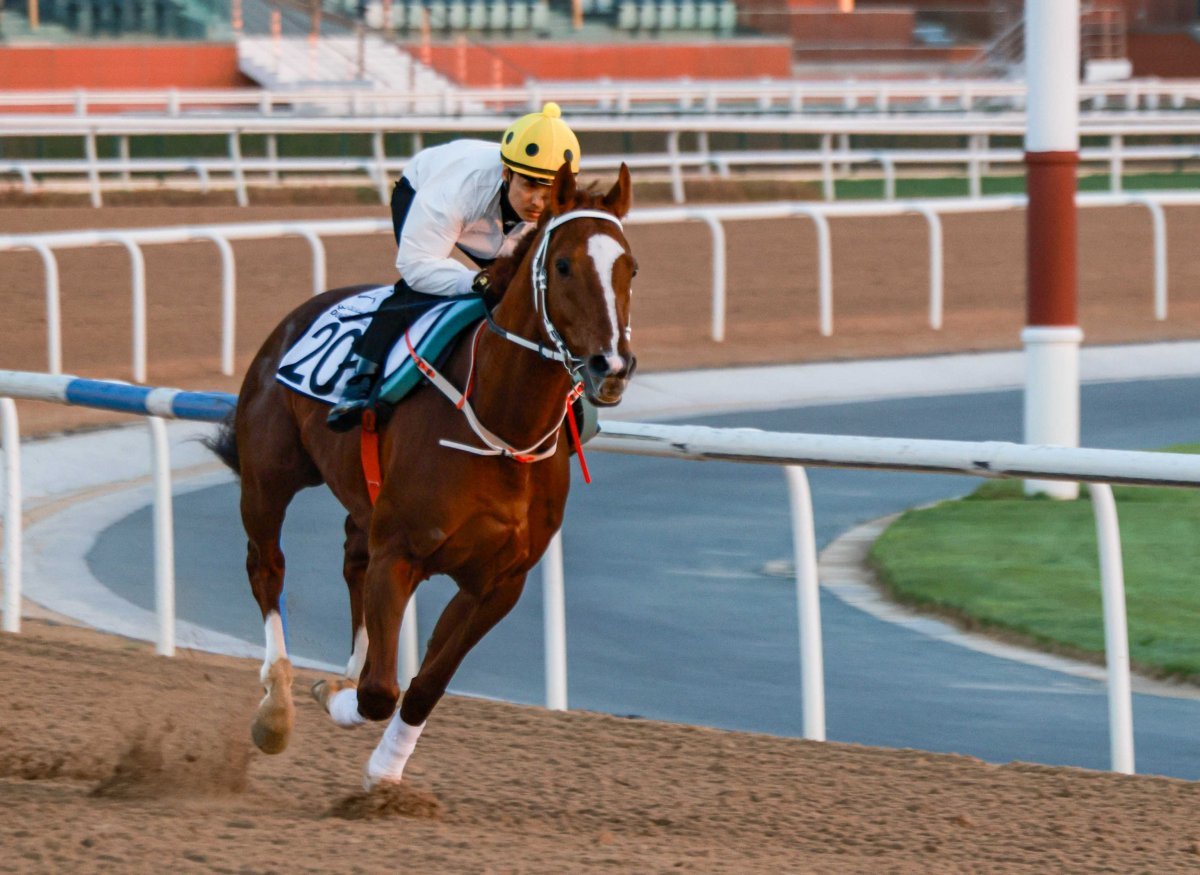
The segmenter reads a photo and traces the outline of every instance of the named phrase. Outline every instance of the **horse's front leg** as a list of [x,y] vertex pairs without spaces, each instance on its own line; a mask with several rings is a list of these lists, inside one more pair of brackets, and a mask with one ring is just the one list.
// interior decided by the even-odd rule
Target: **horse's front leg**
[[446,690],[452,677],[467,654],[515,605],[523,589],[525,574],[498,580],[481,598],[460,591],[445,608],[436,626],[421,668],[405,692],[401,708],[394,716],[368,762],[364,783],[368,789],[380,784],[399,782],[429,715]]
[[324,696],[315,688],[314,692],[338,725],[345,727],[360,725],[370,720],[383,720],[392,715],[400,695],[397,674],[398,633],[405,608],[421,575],[398,549],[382,544],[376,547],[369,559],[364,580],[362,609],[365,619],[366,655],[357,688],[348,687]]

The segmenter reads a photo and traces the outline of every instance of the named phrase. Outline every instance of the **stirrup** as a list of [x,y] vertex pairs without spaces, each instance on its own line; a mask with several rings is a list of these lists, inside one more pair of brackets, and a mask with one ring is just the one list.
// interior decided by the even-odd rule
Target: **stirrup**
[[335,432],[341,433],[346,432],[361,424],[363,414],[369,406],[369,398],[365,397],[360,399],[344,399],[330,409],[326,421],[328,427]]

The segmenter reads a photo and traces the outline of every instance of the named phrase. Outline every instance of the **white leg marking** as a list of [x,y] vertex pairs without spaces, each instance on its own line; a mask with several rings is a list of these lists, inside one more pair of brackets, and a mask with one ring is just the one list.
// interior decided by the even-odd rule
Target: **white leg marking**
[[330,715],[336,725],[346,728],[361,725],[368,721],[358,712],[357,689],[353,688],[347,688],[339,691],[331,696],[328,701]]
[[260,679],[265,685],[270,667],[281,658],[287,658],[287,654],[285,642],[281,615],[276,611],[270,611],[265,620],[265,654],[264,663],[260,672]]
[[357,681],[362,671],[368,649],[368,637],[365,625],[359,627],[355,635],[353,649],[346,668],[345,677],[351,680]]
[[624,368],[624,362],[616,353],[620,331],[617,314],[615,293],[612,279],[613,267],[617,259],[625,253],[624,247],[613,237],[603,234],[597,234],[588,239],[588,252],[592,259],[599,279],[604,292],[612,333],[607,355],[610,367],[616,372]]
[[400,782],[404,768],[416,745],[418,739],[425,725],[413,726],[404,723],[398,710],[392,718],[379,743],[369,759],[363,784],[367,790],[382,782]]

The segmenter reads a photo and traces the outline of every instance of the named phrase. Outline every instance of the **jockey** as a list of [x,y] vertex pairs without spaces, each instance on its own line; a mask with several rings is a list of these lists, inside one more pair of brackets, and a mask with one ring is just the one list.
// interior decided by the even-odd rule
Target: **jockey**
[[347,431],[360,423],[379,371],[396,339],[428,306],[449,298],[486,293],[490,279],[486,270],[474,271],[450,257],[456,247],[482,269],[513,250],[518,240],[533,228],[545,207],[553,177],[565,161],[578,174],[580,149],[577,137],[562,119],[558,104],[546,103],[541,111],[523,116],[506,129],[499,146],[481,140],[460,140],[422,150],[408,163],[392,194],[391,209],[398,250],[395,264],[402,277],[396,284],[394,293],[382,303],[354,350],[360,359],[341,400],[328,413],[327,423],[334,431]]

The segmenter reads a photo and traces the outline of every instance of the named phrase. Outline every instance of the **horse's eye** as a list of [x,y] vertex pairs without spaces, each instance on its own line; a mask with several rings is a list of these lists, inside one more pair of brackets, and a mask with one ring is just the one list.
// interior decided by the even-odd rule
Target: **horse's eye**
[[634,260],[632,272],[632,277],[637,277],[639,270],[639,266],[636,260]]
[[555,261],[555,268],[560,275],[565,277],[569,275],[569,261],[565,258],[560,258]]

